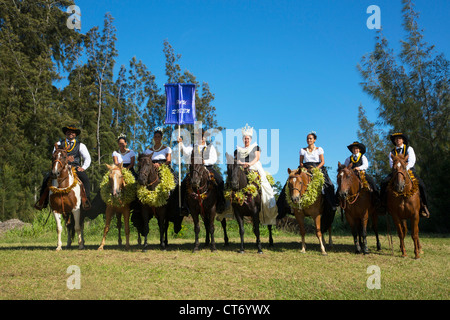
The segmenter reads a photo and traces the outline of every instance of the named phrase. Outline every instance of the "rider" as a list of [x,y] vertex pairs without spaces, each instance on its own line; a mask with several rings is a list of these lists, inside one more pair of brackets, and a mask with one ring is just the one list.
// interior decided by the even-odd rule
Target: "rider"
[[118,149],[117,151],[113,151],[112,155],[114,164],[118,166],[121,162],[124,168],[128,169],[133,175],[137,180],[137,175],[134,169],[135,159],[135,152],[127,147],[127,140],[125,134],[121,134],[118,138]]
[[[90,182],[85,170],[87,170],[91,162],[91,158],[87,147],[75,138],[81,134],[80,129],[73,125],[72,125],[61,128],[66,138],[59,141],[55,144],[66,148],[68,152],[68,164],[71,166],[76,168],[76,172],[83,185],[81,189],[85,194],[85,197],[82,196],[82,205],[83,209],[88,210],[90,209]],[[36,201],[35,208],[41,210],[47,207],[48,203],[48,197],[49,193],[48,182],[50,178],[50,173],[47,173],[43,181],[40,192],[40,198],[37,203]]]
[[[411,170],[414,176],[419,182],[419,190],[420,194],[421,206],[420,214],[424,217],[429,218],[430,214],[427,206],[428,202],[427,199],[427,195],[425,186],[423,182],[417,175],[415,171],[414,166],[416,162],[416,156],[414,150],[408,143],[408,139],[406,135],[400,132],[396,133],[393,133],[390,137],[391,142],[393,143],[395,147],[389,154],[389,162],[391,169],[393,165],[392,157],[399,154],[408,155],[407,165],[406,169]],[[385,206],[386,198],[386,189],[388,184],[392,177],[392,172],[381,182],[381,196]]]
[[[365,145],[357,141],[356,141],[351,144],[347,146],[352,155],[345,160],[344,165],[347,166],[352,162],[352,169],[358,171],[356,172],[366,172],[369,166],[368,161],[365,155],[366,149]],[[376,201],[379,201],[379,190],[372,176],[366,173],[365,173],[365,177],[375,197]]]
[[[309,169],[315,167],[319,168],[323,174],[325,179],[322,191],[325,198],[325,207],[328,212],[334,213],[338,204],[337,199],[335,195],[334,186],[328,174],[325,166],[324,151],[322,147],[316,147],[314,142],[318,139],[315,130],[308,133],[306,138],[308,146],[300,149],[300,162],[299,169],[304,168]],[[279,215],[277,219],[283,218],[286,214],[290,213],[290,209],[286,201],[285,185],[283,188],[277,201]]]
[[[203,163],[205,167],[209,172],[213,174],[217,187],[218,202],[217,205],[217,213],[222,213],[225,209],[224,184],[223,178],[219,171],[218,171],[213,167],[217,160],[217,152],[214,146],[206,143],[206,131],[202,129],[201,140],[196,143],[192,146],[184,146],[183,142],[181,137],[177,139],[180,147],[185,157],[190,157],[194,148],[197,148],[203,156]],[[182,186],[182,194],[185,195],[185,181],[183,181]],[[183,197],[183,201],[185,201],[185,197]]]

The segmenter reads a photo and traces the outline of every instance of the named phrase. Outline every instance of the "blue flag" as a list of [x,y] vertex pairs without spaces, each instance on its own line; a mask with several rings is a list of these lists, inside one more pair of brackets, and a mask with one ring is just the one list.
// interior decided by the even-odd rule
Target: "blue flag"
[[195,84],[176,83],[174,84],[165,84],[166,100],[166,115],[165,124],[192,124],[196,121],[195,102]]

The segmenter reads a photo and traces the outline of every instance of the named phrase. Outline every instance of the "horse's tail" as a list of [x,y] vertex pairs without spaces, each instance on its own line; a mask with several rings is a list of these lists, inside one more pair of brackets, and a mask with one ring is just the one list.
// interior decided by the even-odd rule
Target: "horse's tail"
[[130,203],[130,210],[132,211],[131,220],[131,221],[133,225],[141,235],[146,236],[147,236],[149,232],[149,228],[148,224],[145,224],[144,221],[141,210],[142,210],[141,205],[141,204],[138,200],[134,200],[134,201]]
[[321,232],[323,233],[327,231],[331,226],[334,220],[335,214],[335,212],[325,199],[324,204],[320,222],[321,228]]

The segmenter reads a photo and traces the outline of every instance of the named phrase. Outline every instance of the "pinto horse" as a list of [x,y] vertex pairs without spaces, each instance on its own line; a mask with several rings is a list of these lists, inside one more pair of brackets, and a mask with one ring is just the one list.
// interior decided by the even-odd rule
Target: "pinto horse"
[[329,231],[329,242],[332,246],[331,226],[321,222],[325,214],[324,205],[325,200],[320,191],[318,191],[317,199],[312,204],[305,208],[300,206],[300,201],[307,190],[310,183],[312,175],[308,172],[300,169],[292,170],[288,168],[288,187],[289,193],[286,194],[286,197],[290,197],[290,201],[294,204],[294,214],[299,225],[302,241],[302,246],[301,253],[306,253],[305,237],[304,216],[310,216],[313,220],[315,225],[317,238],[318,238],[322,255],[327,255],[324,245],[323,232]]
[[[110,223],[114,213],[115,213],[117,218],[118,238],[118,242],[119,246],[122,245],[121,232],[121,219],[123,215],[124,220],[126,240],[126,250],[129,250],[130,246],[129,241],[130,230],[129,225],[130,209],[130,205],[127,203],[119,207],[115,206],[111,204],[107,204],[106,213],[106,218],[104,231],[102,240],[98,250],[103,250],[104,244],[105,246],[106,236],[110,227]],[[105,164],[109,170],[109,184],[111,191],[111,196],[116,198],[120,197],[123,191],[126,186],[124,177],[122,173],[122,162],[118,166]]]
[[[259,228],[260,220],[259,215],[261,208],[261,189],[259,189],[258,195],[254,197],[250,196],[241,204],[233,202],[232,203],[234,214],[239,226],[240,240],[241,240],[239,253],[244,253],[244,216],[250,216],[253,223],[253,231],[256,237],[256,242],[258,253],[262,254],[263,253],[261,245]],[[236,192],[244,188],[248,185],[248,179],[245,170],[242,165],[237,163],[236,159],[227,153],[226,155],[227,161],[227,179],[231,187],[232,192]],[[268,224],[269,234],[269,241],[270,245],[273,245],[272,230],[272,226]]]
[[[199,238],[198,236],[200,231],[199,218],[199,214],[200,214],[204,223],[206,234],[205,245],[210,245],[211,251],[216,251],[216,247],[215,243],[214,234],[215,229],[214,224],[216,213],[216,207],[218,199],[217,190],[213,178],[208,170],[203,164],[203,155],[194,148],[192,152],[191,159],[190,172],[187,178],[187,203],[194,222],[195,242],[194,252],[199,250]],[[222,219],[221,222],[224,233],[224,237],[225,245],[228,245],[228,237],[226,231],[226,219]]]
[[412,234],[411,234],[414,244],[415,260],[420,258],[419,252],[423,254],[419,239],[419,228],[418,226],[420,218],[420,198],[418,182],[416,178],[412,178],[406,169],[408,155],[400,154],[396,156],[391,156],[393,161],[392,172],[392,177],[389,183],[386,191],[387,195],[387,210],[392,217],[400,240],[400,247],[403,257],[407,256],[406,254],[404,241],[407,231],[406,218],[411,221]]
[[51,179],[49,183],[49,202],[57,224],[57,234],[58,238],[56,251],[62,250],[61,234],[62,230],[61,219],[61,214],[66,222],[68,233],[67,247],[70,248],[75,231],[77,232],[79,249],[84,249],[83,223],[84,221],[80,208],[81,204],[81,188],[80,183],[76,175],[76,170],[68,165],[67,149],[62,148],[55,143],[55,150],[52,156],[52,162]]
[[346,166],[338,162],[338,174],[337,178],[339,199],[341,208],[344,209],[346,219],[351,228],[355,246],[356,253],[361,253],[361,249],[364,254],[368,254],[367,241],[367,224],[370,216],[373,227],[376,237],[377,245],[377,250],[381,250],[381,245],[379,239],[377,227],[377,217],[375,204],[372,192],[366,188],[363,187],[363,184],[360,178],[352,168],[352,163]]

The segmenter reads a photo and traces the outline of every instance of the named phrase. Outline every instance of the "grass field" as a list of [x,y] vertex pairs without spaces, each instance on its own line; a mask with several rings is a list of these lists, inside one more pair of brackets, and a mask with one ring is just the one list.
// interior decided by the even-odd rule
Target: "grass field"
[[[137,243],[137,234],[133,231],[131,237],[132,248],[128,252],[117,246],[117,232],[114,227],[108,236],[104,252],[97,251],[101,238],[103,220],[99,218],[87,224],[85,238],[87,249],[79,251],[77,247],[56,252],[56,233],[53,228],[51,218],[45,227],[41,220],[20,231],[11,231],[0,237],[0,299],[183,299],[227,299],[238,300],[259,299],[268,300],[329,299],[360,300],[428,299],[449,300],[450,274],[449,268],[450,238],[433,235],[420,235],[424,253],[421,260],[413,260],[413,244],[409,235],[406,242],[408,258],[400,258],[398,237],[394,234],[394,254],[390,251],[385,231],[381,235],[382,251],[376,252],[375,237],[371,234],[368,239],[370,255],[355,255],[352,237],[343,233],[333,237],[334,247],[326,246],[328,256],[321,256],[316,237],[310,231],[307,235],[307,254],[300,254],[300,236],[276,229],[274,236],[275,247],[268,247],[268,233],[266,227],[262,228],[263,254],[257,254],[254,236],[249,225],[246,229],[246,251],[243,255],[237,252],[239,240],[236,221],[229,221],[229,233],[231,244],[227,247],[223,247],[223,235],[218,223],[216,229],[217,252],[212,252],[206,248],[193,254],[193,240],[192,224],[185,222],[182,232],[177,236],[170,234],[168,251],[159,251],[155,218],[151,222],[150,250],[143,253]],[[68,266],[79,266],[81,288],[69,290],[66,281],[73,275],[67,272]],[[369,266],[377,266],[380,271],[380,289],[368,289],[367,282],[372,273],[367,272]]]

